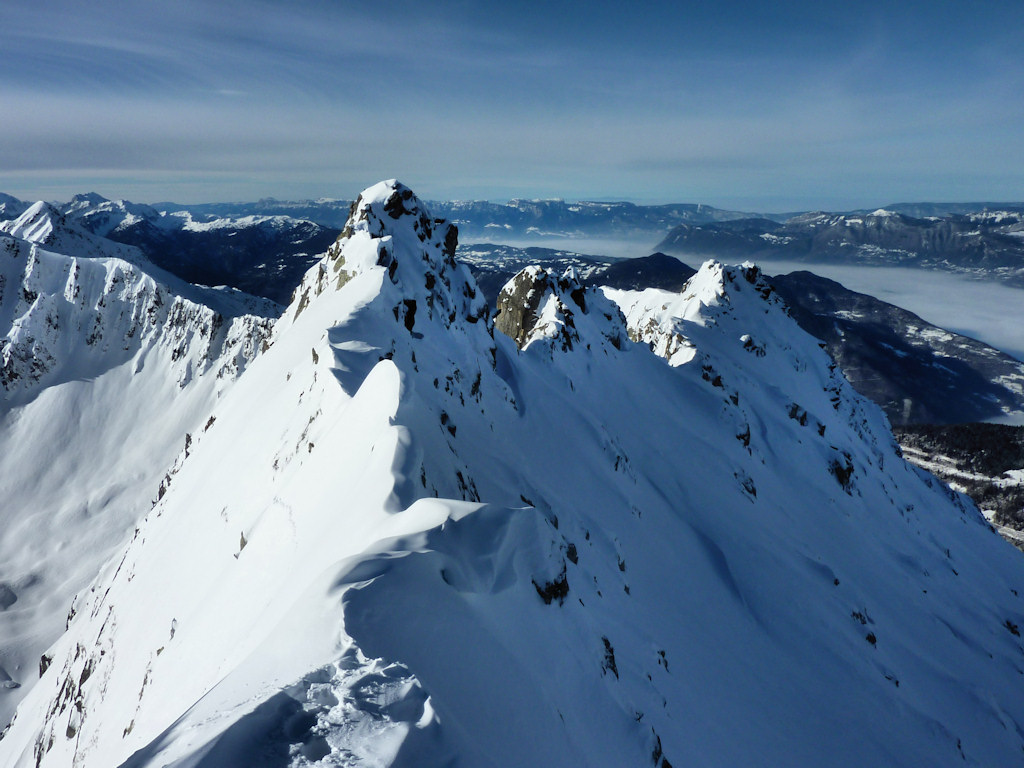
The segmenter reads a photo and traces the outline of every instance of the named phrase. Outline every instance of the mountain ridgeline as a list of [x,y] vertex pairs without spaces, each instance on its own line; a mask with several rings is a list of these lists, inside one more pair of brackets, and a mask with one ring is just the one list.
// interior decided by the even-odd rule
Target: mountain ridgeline
[[[4,552],[29,543],[38,556],[2,564],[1,614],[19,628],[20,663],[4,662],[6,695],[19,699],[16,715],[0,740],[0,767],[139,768],[150,766],[567,766],[1012,764],[1024,749],[1024,701],[1021,697],[1024,559],[995,534],[971,503],[902,458],[882,412],[853,389],[829,355],[794,322],[776,288],[755,268],[706,263],[677,292],[589,287],[577,272],[532,265],[514,275],[496,295],[497,316],[457,252],[457,229],[395,180],[363,190],[336,240],[302,278],[271,333],[233,375],[178,377],[180,360],[197,360],[199,336],[176,357],[161,346],[159,325],[147,330],[143,347],[117,348],[108,375],[46,384],[32,402],[4,404],[0,417],[0,457],[21,456],[0,475],[19,501],[5,510]],[[33,516],[64,496],[65,547],[49,547]],[[0,308],[61,301],[66,285],[47,283],[29,300],[12,274]],[[36,480],[42,462],[56,456],[75,483],[55,490]],[[89,543],[87,568],[73,568],[76,536],[114,518]],[[74,584],[75,598],[50,600],[32,584]],[[93,429],[105,439],[82,472],[74,468]],[[73,426],[63,442],[43,430],[45,413]],[[8,239],[30,259],[43,247],[14,232]],[[133,410],[141,399],[167,411],[165,419]],[[133,476],[120,467],[134,451],[146,460]],[[112,256],[68,257],[111,270]],[[63,325],[73,345],[81,330]]]
[[998,280],[1014,286],[1024,286],[1024,206],[1009,206],[1005,208],[920,218],[884,209],[868,213],[843,214],[809,213],[778,222],[762,218],[751,218],[712,223],[680,223],[658,245],[659,250],[685,258],[752,259],[779,259],[886,266],[909,266],[953,271]]
[[[981,421],[1024,413],[1024,363],[979,341],[941,329],[907,311],[807,271],[800,271],[766,278],[785,301],[793,319],[805,331],[820,340],[856,390],[881,406],[892,424],[950,424]],[[535,263],[556,274],[572,268],[582,284],[637,291],[652,288],[677,294],[696,271],[676,258],[660,254],[611,262],[547,249],[517,249],[506,246],[467,246],[462,256],[495,309],[499,289],[522,268]]]

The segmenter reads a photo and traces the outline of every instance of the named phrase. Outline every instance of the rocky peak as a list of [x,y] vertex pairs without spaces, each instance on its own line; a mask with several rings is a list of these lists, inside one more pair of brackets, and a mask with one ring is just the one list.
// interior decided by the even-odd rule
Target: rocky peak
[[[458,240],[458,228],[446,220],[432,217],[427,208],[408,187],[393,179],[375,184],[363,191],[352,205],[346,226],[320,262],[308,272],[294,294],[287,315],[297,317],[313,299],[330,287],[340,289],[357,276],[384,271],[384,292],[402,308],[395,315],[412,331],[417,319],[438,317],[446,327],[461,321],[472,323],[487,319],[487,304],[466,267],[456,263],[454,256]],[[424,307],[417,316],[411,307]]]
[[[595,288],[587,288],[582,285],[574,269],[570,268],[560,276],[551,271],[538,266],[530,266],[522,270],[503,287],[497,301],[498,311],[494,326],[513,340],[520,349],[524,349],[537,339],[549,339],[566,351],[579,345],[583,337],[620,348],[625,337],[624,320],[617,307]],[[583,330],[587,324],[597,326],[591,331]]]
[[440,228],[441,240],[450,246],[449,257],[453,258],[457,235],[457,227],[443,220],[432,218],[426,208],[409,187],[396,180],[386,180],[378,183],[364,190],[353,203],[348,220],[340,238],[348,238],[360,231],[368,232],[372,237],[383,238],[401,228],[411,229],[422,243],[433,237],[435,224]]
[[69,210],[91,207],[111,202],[108,199],[94,192],[76,194],[73,196],[66,207]]

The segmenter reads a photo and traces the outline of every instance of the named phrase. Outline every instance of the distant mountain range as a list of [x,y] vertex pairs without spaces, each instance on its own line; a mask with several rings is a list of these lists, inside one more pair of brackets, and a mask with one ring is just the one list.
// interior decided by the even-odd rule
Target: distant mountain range
[[150,206],[121,201],[111,201],[94,194],[75,196],[69,203],[59,206],[65,215],[84,229],[113,241],[138,247],[155,264],[189,282],[212,286],[225,285],[284,304],[304,273],[334,241],[340,230],[301,218],[277,214],[244,214],[218,218],[214,214],[184,210],[162,211]]
[[[702,225],[736,220],[758,218],[777,223],[783,223],[807,212],[755,213],[717,208],[709,205],[679,203],[656,205],[644,205],[627,202],[569,201],[558,199],[514,199],[507,202],[476,201],[429,201],[435,215],[450,220],[458,226],[464,243],[470,238],[497,240],[501,237],[558,236],[636,236],[651,234],[658,239],[678,224]],[[234,218],[249,216],[285,216],[309,220],[330,228],[342,228],[349,213],[352,201],[326,198],[316,200],[286,201],[267,198],[254,202],[193,204],[189,205],[167,202],[154,204],[152,208],[166,213],[187,212],[197,217]],[[974,214],[989,211],[1024,212],[1024,202],[929,203],[886,204],[885,210],[916,218]],[[852,215],[863,215],[873,212],[867,209],[847,212]]]
[[[726,210],[700,204],[640,205],[628,202],[569,202],[558,199],[514,199],[507,202],[473,201],[430,201],[435,216],[446,218],[459,227],[463,242],[468,238],[485,238],[544,236],[574,237],[587,236],[628,236],[657,238],[680,222],[707,223],[750,217],[751,213]],[[286,216],[311,220],[326,227],[343,228],[350,209],[350,201],[329,199],[288,202],[270,198],[248,203],[219,203],[188,205],[173,203],[157,203],[153,208],[168,213],[188,212],[194,216],[218,218],[235,218],[245,216]],[[764,214],[783,221],[792,214]]]
[[805,261],[809,264],[826,262],[886,266],[907,266],[945,270],[998,280],[1013,285],[1024,286],[1024,208],[971,213],[950,213],[937,217],[918,218],[883,209],[865,214],[810,213],[794,217],[783,223],[763,218],[752,218],[710,223],[684,223],[675,227],[658,245],[658,250],[689,259],[762,260],[781,259]]
[[[507,202],[469,201],[431,202],[432,210],[459,226],[461,243],[493,243],[565,240],[565,251],[578,251],[572,240],[608,237],[636,241],[638,254],[655,250],[693,261],[711,258],[727,261],[786,259],[813,262],[908,266],[955,271],[1024,286],[1024,203],[897,203],[881,209],[834,213],[751,213],[698,204],[637,205],[632,203],[518,199]],[[93,192],[54,205],[94,233],[141,248],[158,264],[200,284],[226,284],[285,303],[289,298],[279,286],[296,280],[343,228],[352,203],[336,199],[285,201],[268,198],[253,202],[192,204],[160,203],[151,206],[105,199]],[[28,203],[0,194],[0,220],[14,218],[28,208]]]

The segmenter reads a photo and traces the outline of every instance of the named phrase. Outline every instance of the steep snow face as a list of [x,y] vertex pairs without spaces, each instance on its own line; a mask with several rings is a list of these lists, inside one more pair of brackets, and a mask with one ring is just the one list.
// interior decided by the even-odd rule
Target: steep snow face
[[[209,429],[195,434],[169,485],[122,554],[110,561],[47,656],[49,664],[0,745],[0,765],[87,766],[382,765],[414,766],[622,765],[1011,764],[1021,752],[1024,705],[1019,694],[1024,563],[960,498],[900,458],[881,413],[842,385],[816,341],[799,331],[750,270],[707,265],[690,280],[668,325],[694,348],[689,362],[671,366],[644,343],[610,343],[589,294],[582,303],[537,269],[526,273],[542,298],[524,348],[492,329],[466,270],[451,261],[450,234],[402,184],[386,182],[364,191],[337,246],[307,274],[266,351],[217,403]],[[568,309],[579,338],[562,345]],[[646,292],[620,301],[629,313]]]
[[[229,292],[195,289],[155,270],[161,281],[138,265],[101,254],[120,247],[103,245],[96,258],[98,238],[77,238],[74,228],[63,229],[60,217],[40,204],[10,229],[35,240],[0,233],[0,499],[0,657],[0,717],[6,724],[18,700],[37,680],[40,654],[61,634],[74,593],[86,588],[158,495],[166,470],[189,439],[186,434],[201,429],[214,402],[269,340],[273,319],[244,311],[272,309],[272,304]],[[43,248],[34,241],[86,246],[66,254]]]

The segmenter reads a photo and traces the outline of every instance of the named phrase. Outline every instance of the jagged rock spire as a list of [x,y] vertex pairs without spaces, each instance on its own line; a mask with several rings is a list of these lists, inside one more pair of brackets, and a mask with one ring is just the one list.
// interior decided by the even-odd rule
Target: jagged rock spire
[[619,349],[625,337],[625,322],[618,308],[594,288],[584,288],[572,267],[560,276],[539,266],[530,266],[519,272],[502,288],[497,301],[498,313],[495,320],[496,329],[507,334],[521,350],[537,339],[546,338],[551,339],[566,351],[578,346],[581,340],[580,320],[584,318],[598,327],[594,333],[584,330],[583,335],[588,340],[604,340]]

